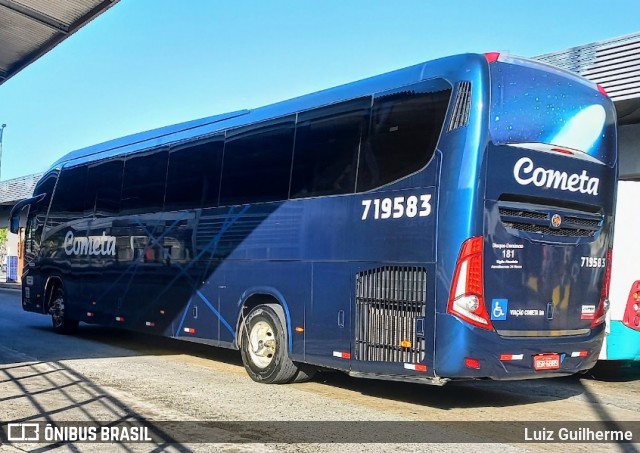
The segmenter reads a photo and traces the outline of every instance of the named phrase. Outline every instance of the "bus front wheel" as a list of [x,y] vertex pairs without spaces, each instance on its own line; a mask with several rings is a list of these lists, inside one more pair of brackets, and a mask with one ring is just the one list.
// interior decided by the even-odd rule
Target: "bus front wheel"
[[57,287],[53,290],[49,311],[51,315],[53,329],[57,332],[63,334],[74,334],[77,330],[79,322],[76,320],[69,319],[65,308],[66,300],[65,294],[62,287]]
[[297,377],[299,369],[290,359],[287,352],[286,332],[280,317],[276,311],[280,306],[260,305],[252,310],[246,318],[242,329],[241,352],[243,363],[248,374],[256,382],[271,384],[278,384],[290,382]]

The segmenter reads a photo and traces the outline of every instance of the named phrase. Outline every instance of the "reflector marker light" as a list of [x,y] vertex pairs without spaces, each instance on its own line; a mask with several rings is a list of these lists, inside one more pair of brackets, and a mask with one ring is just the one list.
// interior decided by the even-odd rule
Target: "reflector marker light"
[[406,348],[411,348],[412,346],[412,342],[409,340],[402,340],[400,343],[401,347]]
[[195,328],[192,328],[186,327],[182,330],[186,333],[193,334],[195,334],[196,331]]
[[165,310],[160,310],[160,314],[163,315],[165,314]]
[[155,327],[155,323],[153,322],[147,321],[145,324],[146,326],[151,327]]
[[500,56],[500,53],[498,52],[487,52],[489,53],[485,53],[485,57],[488,63],[492,63],[498,60]]
[[119,322],[124,322],[125,320],[125,318],[123,317],[118,316],[114,318],[116,319],[115,320]]
[[604,273],[605,273],[601,291],[600,300],[595,312],[591,326],[591,328],[594,328],[605,322],[606,314],[609,308],[609,296],[611,276],[612,250],[613,249],[609,248],[607,254]]
[[501,354],[500,357],[500,361],[508,361],[523,360],[523,354]]
[[349,359],[351,358],[351,354],[349,352],[345,352],[333,351],[333,356],[336,357],[344,359]]
[[478,359],[470,358],[467,357],[464,359],[465,365],[467,368],[476,369],[480,369],[480,363]]
[[580,357],[587,357],[588,355],[588,351],[575,351],[571,353],[571,357],[573,358]]
[[602,94],[607,97],[609,97],[607,92],[606,92],[605,88],[598,84],[597,85],[598,91]]
[[295,330],[296,332],[300,333],[304,332],[304,328],[302,327],[296,327]]
[[96,315],[92,312],[87,312],[87,317],[93,317]]
[[97,303],[98,302],[94,301],[93,300],[92,305],[96,305]]
[[427,370],[427,366],[423,364],[404,363],[404,368],[410,370],[422,372],[426,372]]

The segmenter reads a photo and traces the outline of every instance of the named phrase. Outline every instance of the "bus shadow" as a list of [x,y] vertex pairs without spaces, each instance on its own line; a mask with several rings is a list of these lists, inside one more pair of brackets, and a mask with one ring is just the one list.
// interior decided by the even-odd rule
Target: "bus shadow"
[[322,372],[314,379],[321,384],[361,393],[368,396],[445,410],[487,407],[503,407],[518,406],[549,401],[564,400],[584,393],[577,377],[552,378],[543,380],[513,381],[467,381],[451,382],[442,387],[422,384],[352,378],[342,373]]
[[[312,381],[316,383],[360,393],[368,396],[448,410],[460,408],[505,407],[567,399],[583,393],[583,389],[579,384],[579,379],[571,377],[523,381],[465,381],[449,383],[443,387],[411,383],[354,378],[340,372],[320,371]],[[31,328],[38,331],[37,335],[45,337],[52,336],[50,342],[62,342],[63,346],[51,351],[47,350],[37,355],[40,360],[63,360],[89,358],[103,358],[150,355],[160,356],[177,355],[186,355],[240,367],[244,366],[237,351],[196,343],[130,331],[94,325],[81,325],[77,335],[73,336],[57,335],[47,326],[35,326]]]
[[236,351],[193,342],[164,337],[115,328],[93,325],[80,325],[78,333],[72,336],[60,335],[52,331],[51,327],[43,326],[31,327],[42,336],[53,336],[52,340],[70,344],[64,347],[43,351],[37,355],[40,360],[61,360],[95,358],[127,357],[149,355],[157,356],[174,355],[188,355],[228,364],[242,366],[240,354]]
[[608,382],[628,382],[638,380],[640,380],[640,361],[633,361],[629,360],[625,361],[622,360],[608,361],[599,361],[594,368],[587,373],[587,376],[596,380]]
[[[237,351],[142,333],[95,325],[81,324],[77,336],[60,335],[52,331],[49,318],[33,315],[17,323],[5,324],[0,336],[0,345],[9,343],[1,340],[21,336],[20,352],[6,355],[8,348],[0,346],[0,365],[34,361],[44,361],[55,362],[74,359],[129,357],[148,355],[160,356],[185,355],[239,367],[243,367],[240,355]],[[314,383],[343,389],[373,397],[447,410],[460,408],[503,407],[519,406],[548,401],[563,400],[586,393],[578,378],[572,377],[523,381],[467,381],[450,383],[443,387],[409,383],[352,378],[340,372],[321,372],[313,379]],[[637,378],[638,373],[627,375],[626,379]]]

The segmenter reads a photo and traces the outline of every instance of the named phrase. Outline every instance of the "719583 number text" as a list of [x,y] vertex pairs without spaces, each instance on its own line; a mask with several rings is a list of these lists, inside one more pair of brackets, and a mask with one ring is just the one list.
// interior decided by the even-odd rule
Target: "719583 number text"
[[431,194],[425,194],[418,196],[413,196],[405,197],[401,196],[390,198],[374,199],[362,200],[363,209],[362,220],[366,220],[371,217],[376,220],[381,219],[388,219],[392,218],[396,219],[405,217],[412,218],[429,216],[432,210],[431,203]]

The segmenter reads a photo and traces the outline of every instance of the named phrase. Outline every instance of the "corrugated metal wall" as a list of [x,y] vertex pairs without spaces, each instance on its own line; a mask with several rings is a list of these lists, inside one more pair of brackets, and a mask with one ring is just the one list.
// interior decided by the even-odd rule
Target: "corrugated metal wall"
[[603,86],[613,101],[620,101],[640,97],[640,33],[634,34],[538,56],[535,59],[575,72]]
[[0,0],[0,85],[28,65],[36,60],[79,29],[91,20],[119,1],[114,0]]

